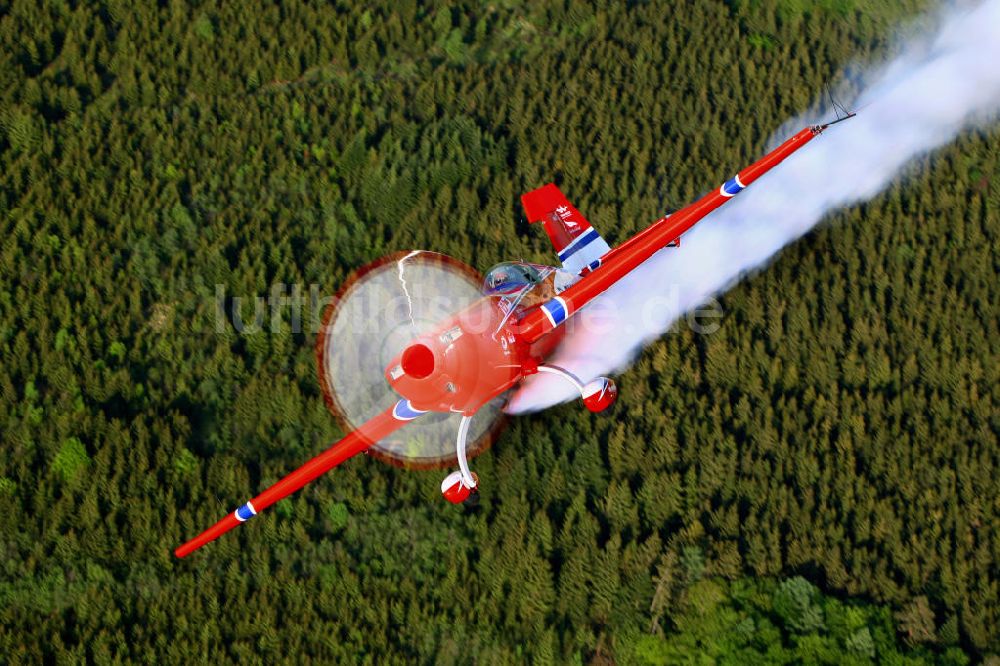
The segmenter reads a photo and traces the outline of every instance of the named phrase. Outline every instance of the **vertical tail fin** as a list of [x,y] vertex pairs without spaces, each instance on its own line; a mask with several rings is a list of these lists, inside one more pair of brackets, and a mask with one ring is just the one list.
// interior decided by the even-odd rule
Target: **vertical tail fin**
[[592,270],[598,267],[603,256],[610,251],[609,245],[553,183],[523,194],[521,198],[529,223],[542,222],[564,269],[573,274],[578,274]]

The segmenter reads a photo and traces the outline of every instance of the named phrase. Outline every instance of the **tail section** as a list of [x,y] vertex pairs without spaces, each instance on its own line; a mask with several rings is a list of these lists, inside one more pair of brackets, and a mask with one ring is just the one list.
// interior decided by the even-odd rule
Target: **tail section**
[[600,265],[602,257],[611,250],[609,245],[554,184],[551,183],[523,195],[521,199],[529,222],[533,223],[541,221],[565,270],[575,275],[590,272]]

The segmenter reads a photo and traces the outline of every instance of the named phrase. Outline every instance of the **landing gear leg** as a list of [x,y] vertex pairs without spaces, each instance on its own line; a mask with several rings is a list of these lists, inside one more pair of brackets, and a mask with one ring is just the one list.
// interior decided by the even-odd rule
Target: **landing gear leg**
[[584,386],[581,381],[576,375],[561,367],[549,364],[539,364],[537,368],[538,372],[551,374],[555,375],[572,384],[582,396],[584,390]]
[[456,447],[456,452],[460,470],[449,474],[442,483],[441,492],[447,500],[455,504],[464,503],[474,506],[478,500],[478,478],[469,468],[467,457],[467,445],[469,429],[473,415],[463,415],[459,426]]
[[474,488],[477,486],[477,479],[474,478],[467,461],[467,449],[468,433],[471,423],[472,415],[463,415],[458,430],[456,451],[463,481],[467,487]]

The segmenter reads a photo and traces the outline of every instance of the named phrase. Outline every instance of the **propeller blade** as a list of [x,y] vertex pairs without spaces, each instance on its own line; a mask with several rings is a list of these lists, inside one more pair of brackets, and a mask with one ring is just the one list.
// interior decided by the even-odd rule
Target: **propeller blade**
[[[383,257],[360,268],[349,277],[325,309],[316,343],[319,383],[328,407],[341,424],[344,432],[354,429],[400,399],[385,377],[389,364],[415,340],[436,330],[442,324],[481,299],[482,277],[471,267],[445,255],[424,251],[405,251]],[[391,434],[379,440],[367,452],[376,459],[407,468],[453,468],[456,463],[455,435],[458,416],[440,413],[431,418],[421,419],[405,431]],[[506,398],[498,398],[481,407],[469,430],[469,451],[473,455],[487,448],[504,423],[502,408]]]
[[346,460],[366,450],[380,439],[390,434],[426,412],[415,409],[407,400],[400,400],[396,405],[371,419],[296,470],[292,472],[196,537],[177,548],[174,553],[178,558],[182,558],[244,522],[269,506],[300,489],[310,482]]

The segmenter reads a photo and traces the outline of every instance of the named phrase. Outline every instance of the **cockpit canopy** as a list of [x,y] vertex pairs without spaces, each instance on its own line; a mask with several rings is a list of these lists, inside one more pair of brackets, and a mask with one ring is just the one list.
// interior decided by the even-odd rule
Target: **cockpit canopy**
[[492,267],[486,274],[483,285],[482,290],[485,295],[495,295],[510,298],[528,290],[541,283],[556,269],[550,267],[522,262],[503,262]]

